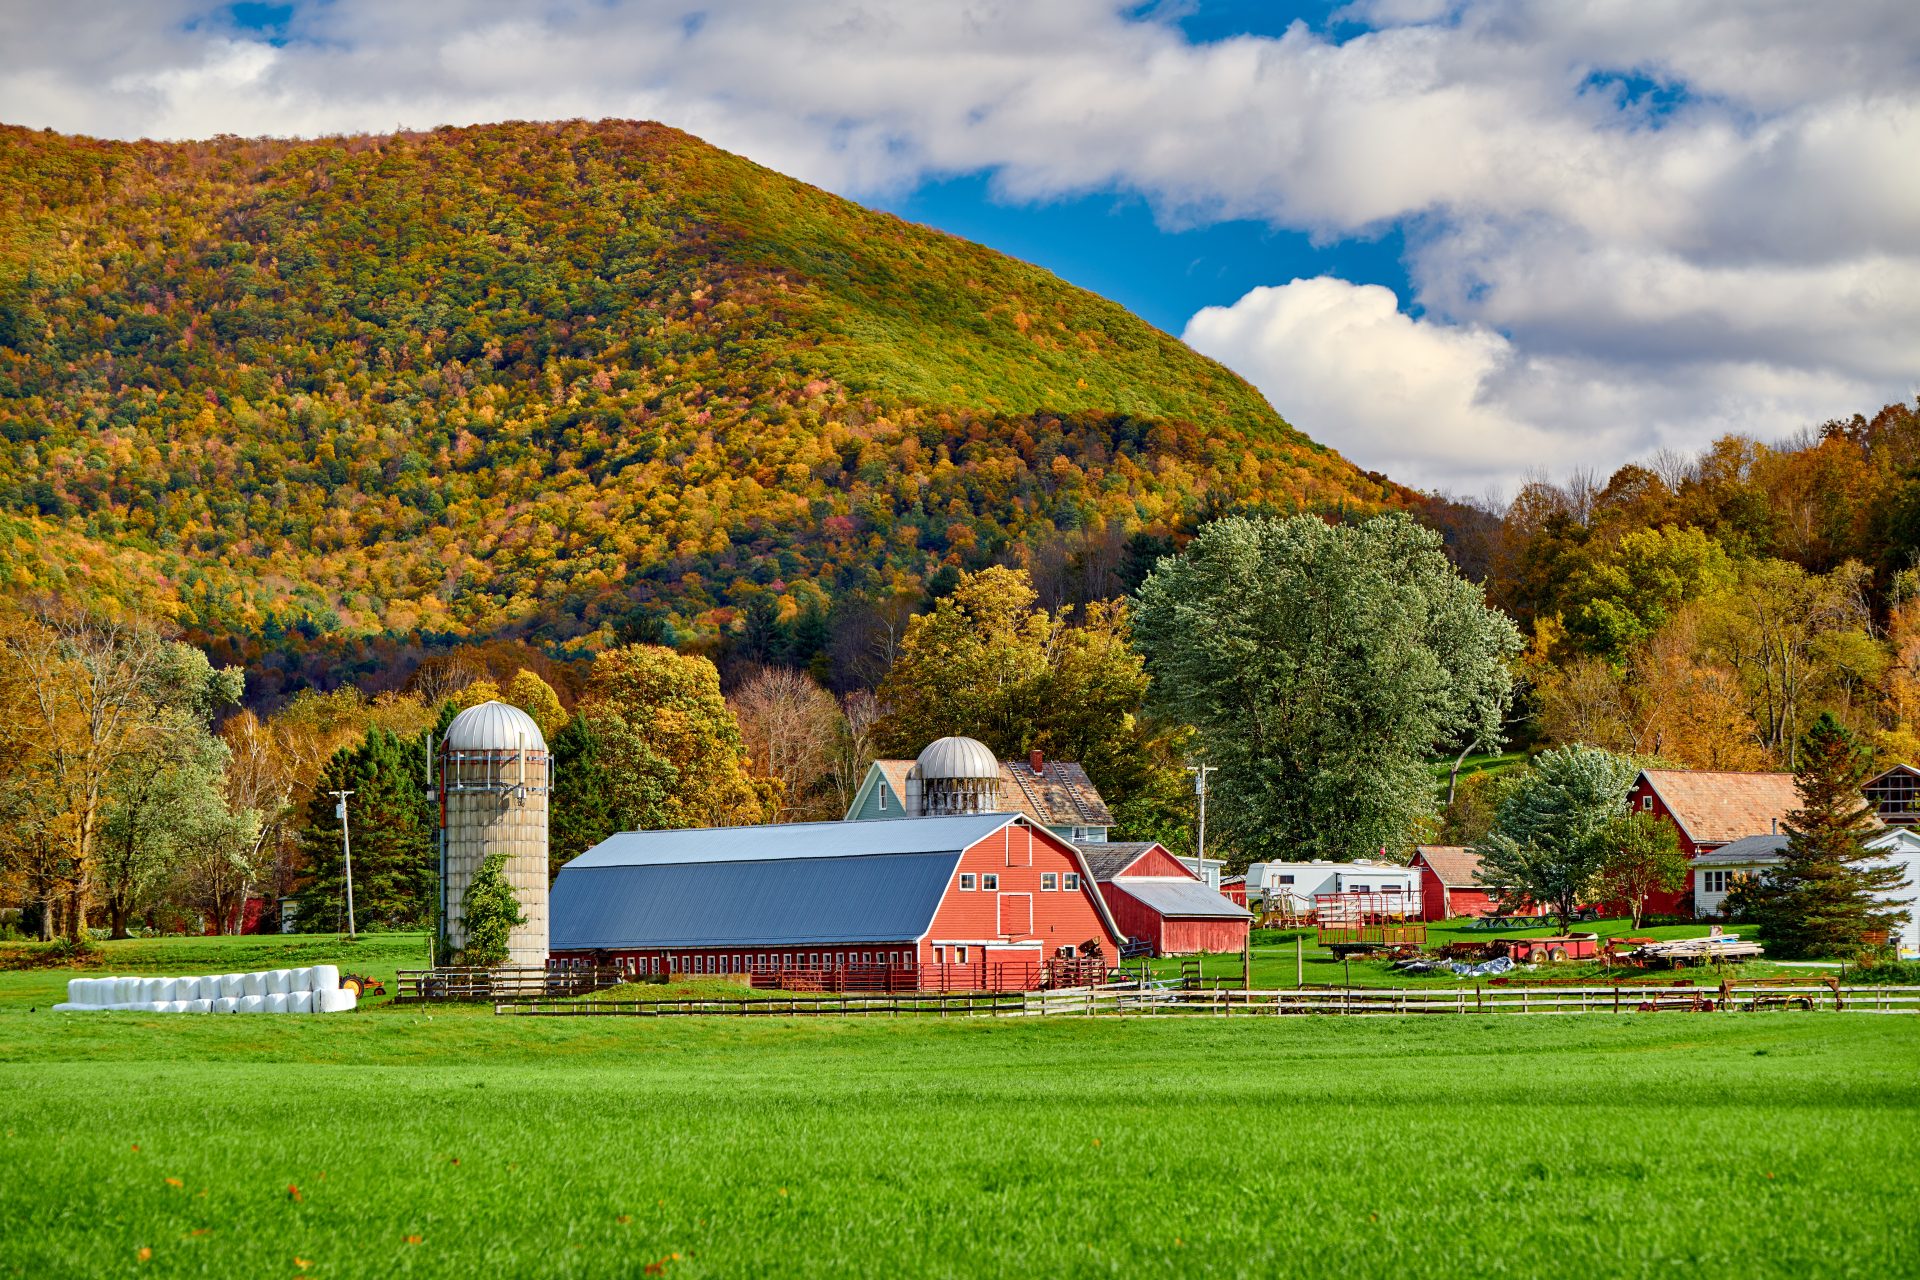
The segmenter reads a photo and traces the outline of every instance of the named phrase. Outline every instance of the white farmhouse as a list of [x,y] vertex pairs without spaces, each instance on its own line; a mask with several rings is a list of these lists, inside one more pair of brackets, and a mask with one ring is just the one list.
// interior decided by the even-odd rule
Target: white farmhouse
[[[1696,912],[1702,916],[1719,914],[1737,878],[1766,874],[1781,863],[1788,837],[1783,834],[1765,834],[1746,837],[1698,854],[1692,863]],[[1867,847],[1883,851],[1888,862],[1900,867],[1907,886],[1886,896],[1886,902],[1905,911],[1907,916],[1890,938],[1903,958],[1920,958],[1920,831],[1907,827],[1890,827],[1867,840]]]

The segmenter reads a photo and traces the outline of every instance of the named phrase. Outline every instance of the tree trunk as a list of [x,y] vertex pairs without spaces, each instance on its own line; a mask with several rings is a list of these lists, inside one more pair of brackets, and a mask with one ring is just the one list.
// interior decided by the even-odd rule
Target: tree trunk
[[86,897],[83,889],[76,886],[69,891],[67,903],[66,935],[69,942],[78,947],[85,943]]
[[111,928],[110,933],[111,939],[120,940],[128,938],[127,922],[130,916],[130,907],[110,901],[107,906]]

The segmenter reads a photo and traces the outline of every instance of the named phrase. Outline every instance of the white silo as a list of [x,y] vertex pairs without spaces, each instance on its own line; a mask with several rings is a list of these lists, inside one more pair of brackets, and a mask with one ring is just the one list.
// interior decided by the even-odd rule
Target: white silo
[[925,816],[994,812],[1002,809],[1000,763],[990,748],[977,740],[962,735],[939,738],[924,748],[907,775],[905,804],[910,815]]
[[548,815],[553,762],[537,723],[523,711],[494,700],[463,710],[451,722],[438,751],[437,776],[441,834],[441,919],[448,950],[458,950],[466,941],[459,923],[464,892],[486,859],[496,853],[504,856],[503,873],[520,905],[525,922],[511,931],[507,965],[544,967],[549,953],[548,875]]

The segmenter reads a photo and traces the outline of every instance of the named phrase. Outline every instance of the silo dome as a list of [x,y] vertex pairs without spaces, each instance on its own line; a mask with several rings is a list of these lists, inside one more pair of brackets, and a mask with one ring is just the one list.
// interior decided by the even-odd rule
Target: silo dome
[[463,710],[450,722],[444,739],[446,747],[458,751],[486,751],[545,750],[547,745],[537,723],[522,709],[497,701],[488,701]]
[[916,762],[921,780],[998,780],[1000,775],[999,763],[993,752],[984,744],[970,737],[951,736],[938,739],[923,749]]

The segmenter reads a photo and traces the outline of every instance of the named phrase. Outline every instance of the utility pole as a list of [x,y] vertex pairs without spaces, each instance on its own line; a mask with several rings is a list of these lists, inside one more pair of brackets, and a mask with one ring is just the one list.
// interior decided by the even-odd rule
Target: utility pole
[[336,798],[336,816],[340,819],[342,836],[348,933],[349,940],[357,934],[354,911],[350,848],[347,813],[347,797],[355,793],[349,789],[327,792]]
[[[1218,767],[1203,763],[1195,766],[1187,766],[1187,771],[1195,775],[1195,788],[1198,801],[1198,828],[1196,861],[1204,862],[1205,852],[1207,776]],[[1204,865],[1200,872],[1205,878]]]

